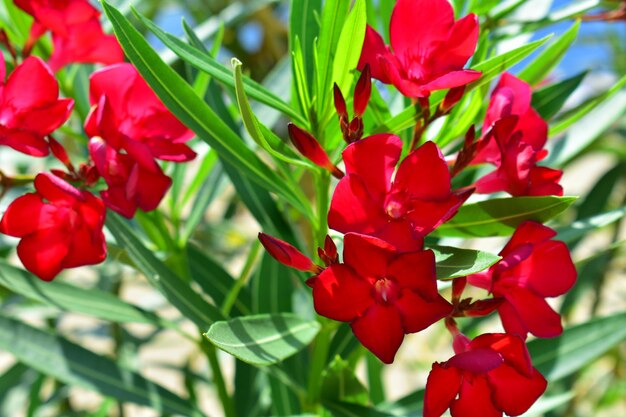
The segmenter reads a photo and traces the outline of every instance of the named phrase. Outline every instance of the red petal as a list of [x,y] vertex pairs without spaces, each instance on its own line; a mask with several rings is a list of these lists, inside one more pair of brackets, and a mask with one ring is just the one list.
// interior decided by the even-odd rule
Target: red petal
[[385,71],[380,66],[378,56],[389,56],[390,54],[388,47],[385,44],[380,34],[371,27],[372,26],[367,25],[364,42],[358,65],[357,67],[359,71],[363,71],[365,65],[369,64],[372,77],[377,79],[384,83],[390,83]]
[[563,172],[561,171],[542,166],[532,168],[530,172],[530,184],[528,192],[528,195],[533,196],[545,196],[550,195],[563,196],[563,187],[557,183],[561,180]]
[[138,205],[143,211],[150,211],[156,209],[165,195],[172,183],[172,180],[162,172],[159,167],[159,172],[155,173],[143,169],[139,169],[139,173],[137,181],[139,188],[137,189]]
[[18,110],[29,110],[32,108],[45,106],[54,103],[58,99],[59,89],[58,84],[53,74],[48,66],[38,57],[31,56],[15,69],[9,76],[3,91],[3,101],[5,105],[9,105]]
[[438,363],[434,363],[428,377],[425,390],[424,399],[424,404],[423,417],[439,417],[449,408],[451,403],[459,392],[462,381],[461,373],[455,367],[445,367]]
[[0,145],[8,146],[27,155],[38,157],[43,157],[49,155],[49,145],[42,136],[31,132],[16,130],[10,130],[6,132],[4,138],[0,133]]
[[560,315],[553,310],[544,299],[534,294],[530,291],[524,288],[516,288],[512,287],[507,289],[505,293],[502,294],[511,305],[529,332],[538,337],[548,338],[557,336],[562,333],[562,328]]
[[529,378],[520,374],[513,368],[507,365],[503,365],[489,372],[487,378],[493,393],[492,398],[497,407],[505,412],[508,416],[517,416],[526,412],[537,400],[543,393],[547,386],[547,382],[543,376],[537,371],[533,369],[532,376]]
[[506,257],[517,247],[526,244],[532,244],[534,245],[542,243],[556,236],[557,234],[554,230],[537,222],[531,221],[525,221],[517,227],[510,240],[509,241],[500,253],[501,256]]
[[360,178],[354,175],[347,175],[339,181],[332,197],[328,217],[328,221],[329,227],[343,233],[354,232],[368,234],[372,234],[383,227],[387,224],[387,216],[383,213],[382,203],[374,200]]
[[434,323],[450,314],[453,306],[442,297],[437,295],[434,300],[428,301],[409,289],[406,289],[402,292],[401,297],[394,303],[400,313],[402,321],[403,329],[405,333],[415,333],[427,328]]
[[44,198],[53,204],[63,203],[69,205],[73,205],[78,200],[83,200],[83,197],[80,191],[65,181],[52,174],[46,173],[41,173],[36,176],[34,183],[37,192]]
[[430,49],[433,45],[446,39],[454,23],[453,8],[447,0],[398,0],[394,8],[390,24],[390,38],[394,53],[402,59],[405,54],[411,55],[422,54]]
[[343,250],[344,263],[352,267],[355,272],[363,278],[370,277],[386,277],[388,270],[387,265],[396,253],[396,249],[388,243],[382,240],[369,236],[352,233],[347,233],[344,239],[344,252]]
[[43,136],[48,135],[63,124],[70,116],[74,103],[73,99],[62,99],[48,106],[31,110],[19,117],[20,128],[28,131],[35,132]]
[[433,91],[448,89],[464,86],[479,79],[482,75],[482,73],[474,70],[460,70],[456,71],[453,71],[439,77],[425,84],[421,87],[426,93],[426,95]]
[[479,30],[478,17],[474,14],[470,14],[455,22],[448,36],[448,39],[438,47],[432,54],[440,59],[433,61],[433,71],[438,74],[461,69],[475,52],[478,40]]
[[428,300],[434,300],[438,293],[436,282],[435,260],[434,253],[430,250],[401,254],[395,257],[389,264],[387,274],[395,279],[402,287],[417,291]]
[[54,227],[57,224],[55,216],[57,209],[51,205],[44,204],[40,196],[34,193],[29,193],[14,200],[7,208],[0,222],[0,232],[13,237],[22,237],[35,232],[40,229],[46,229]]
[[333,264],[316,277],[312,282],[314,306],[317,313],[325,317],[335,320],[349,322],[355,319],[375,302],[371,295],[371,285],[365,280],[360,277],[348,266],[339,264]]
[[378,134],[358,141],[350,145],[344,150],[342,154],[346,169],[346,174],[356,174],[362,179],[369,192],[375,199],[380,200],[384,199],[384,195],[389,191],[391,184],[391,179],[401,154],[402,148],[402,142],[400,138],[394,135],[386,134]]
[[504,362],[502,355],[492,349],[486,348],[472,348],[471,350],[459,353],[454,356],[447,362],[449,366],[455,367],[473,374],[484,374],[502,365]]
[[72,268],[87,265],[92,265],[100,263],[104,261],[106,257],[106,243],[102,228],[93,230],[87,227],[87,225],[73,230],[72,238],[69,246],[68,253],[63,262],[62,268]]
[[400,316],[396,308],[377,304],[373,304],[362,316],[358,318],[351,324],[354,334],[364,346],[385,363],[389,364],[393,362],[395,355],[403,340],[404,336]]
[[502,411],[496,408],[491,398],[491,390],[484,376],[475,376],[472,378],[465,378],[461,386],[458,399],[454,400],[450,408],[451,415],[455,417],[502,417]]
[[125,111],[127,101],[126,99],[128,92],[138,76],[138,73],[132,65],[127,63],[122,63],[109,66],[94,72],[90,77],[90,102],[92,105],[97,104],[102,96],[106,95],[107,99],[113,108],[119,111]]
[[400,252],[410,252],[423,250],[423,237],[416,233],[412,223],[404,218],[401,219],[390,221],[374,234],[375,236],[392,244]]
[[503,73],[496,87],[492,93],[490,102],[485,119],[484,126],[489,127],[495,122],[503,117],[511,115],[521,116],[526,114],[530,108],[532,91],[530,87],[527,83],[508,73]]
[[25,268],[43,280],[48,281],[52,280],[62,269],[63,261],[68,252],[69,242],[69,236],[58,229],[49,229],[30,234],[22,239],[17,248],[17,253]]
[[520,337],[525,340],[527,338],[528,330],[525,324],[521,319],[519,315],[514,308],[510,303],[504,302],[499,306],[498,311],[502,324],[506,332],[511,335],[516,335]]
[[415,231],[420,236],[425,236],[434,230],[438,226],[452,218],[469,195],[465,197],[461,197],[451,193],[447,199],[436,201],[413,200],[412,203],[413,210],[409,212],[407,216],[411,221]]
[[537,247],[529,259],[518,267],[521,269],[531,269],[528,273],[528,281],[529,287],[537,293],[545,297],[555,297],[563,294],[570,290],[575,283],[577,272],[568,249],[564,243],[559,241],[549,241]]
[[438,147],[434,143],[429,141],[424,144],[407,156],[401,163],[394,181],[393,190],[407,190],[411,197],[427,200],[432,199],[443,199],[448,197],[450,192],[450,175],[448,165],[445,160]]
[[530,356],[523,339],[517,336],[513,336],[509,334],[496,333],[494,334],[484,334],[477,337],[471,341],[469,347],[471,350],[484,349],[490,349],[497,352],[502,355],[506,364],[515,368],[520,373],[527,376],[531,376],[533,369]]

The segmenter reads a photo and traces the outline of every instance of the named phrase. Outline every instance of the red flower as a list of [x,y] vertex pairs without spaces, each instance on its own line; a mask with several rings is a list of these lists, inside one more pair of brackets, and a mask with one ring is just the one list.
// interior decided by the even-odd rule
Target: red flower
[[106,212],[102,201],[86,191],[77,189],[64,181],[48,173],[41,173],[35,179],[35,193],[30,193],[18,198],[10,204],[0,221],[0,232],[12,236],[22,238],[17,248],[18,255],[25,267],[44,281],[51,281],[61,270],[80,266],[98,264],[106,258],[106,248],[103,228]]
[[361,343],[385,363],[391,363],[406,333],[413,333],[424,329],[451,312],[452,306],[438,294],[436,282],[434,254],[430,251],[422,251],[410,253],[400,253],[391,245],[381,240],[367,236],[349,233],[344,237],[344,263],[333,263],[321,273],[306,282],[313,288],[314,305],[317,313],[331,319],[350,323],[354,333]]
[[25,49],[30,50],[36,41],[47,31],[51,31],[54,47],[53,53],[49,60],[49,64],[55,71],[70,63],[96,63],[111,64],[124,61],[124,55],[122,50],[114,36],[104,34],[99,20],[100,12],[86,0],[15,0],[16,5],[34,18],[29,37]]
[[144,211],[150,211],[156,209],[172,183],[171,179],[165,175],[157,163],[152,159],[135,159],[128,154],[124,154],[117,151],[112,147],[107,145],[101,138],[92,138],[89,143],[90,154],[100,175],[104,178],[108,186],[107,190],[101,192],[102,199],[109,208],[128,218],[133,218],[138,207]]
[[370,65],[373,77],[387,84],[393,84],[404,96],[417,98],[426,97],[433,91],[463,86],[478,79],[482,73],[462,69],[476,49],[479,29],[476,15],[471,14],[455,22],[452,6],[447,0],[397,0],[390,22],[390,36],[393,52],[385,45],[383,39],[375,30],[368,26],[358,67],[361,71],[366,64]]
[[49,144],[44,138],[64,123],[69,117],[74,103],[72,99],[59,99],[59,85],[48,67],[41,59],[34,57],[29,57],[11,73],[5,83],[5,74],[6,70],[4,58],[0,55],[0,145],[5,145],[29,155],[39,157],[49,155]]
[[553,230],[536,222],[528,221],[519,226],[508,243],[500,253],[503,259],[483,273],[475,274],[468,277],[468,283],[489,290],[496,297],[501,297],[505,299],[498,310],[504,327],[507,333],[515,334],[525,338],[529,332],[538,337],[554,337],[563,332],[560,317],[545,301],[545,297],[554,297],[564,294],[574,285],[577,273],[566,245],[560,241],[550,240],[557,234]]
[[563,189],[559,184],[562,175],[562,171],[536,165],[548,152],[541,151],[537,152],[525,139],[521,130],[513,130],[518,120],[517,116],[509,116],[496,122],[493,127],[490,134],[497,145],[500,155],[496,170],[479,179],[476,183],[476,189],[478,193],[492,193],[500,191],[505,191],[514,196],[526,196],[563,195]]
[[84,126],[89,137],[101,136],[115,150],[123,149],[136,159],[149,159],[154,158],[162,160],[180,162],[191,160],[197,155],[184,143],[194,135],[176,117],[169,112],[131,64],[117,64],[95,72],[90,76],[90,101],[93,107]]
[[[434,364],[427,380],[424,403],[424,417],[439,417],[449,408],[452,417],[500,417],[505,413],[510,416],[518,416],[527,411],[546,389],[547,383],[544,377],[532,366],[527,349],[523,341],[518,337],[505,334],[485,334],[464,343],[455,343],[459,348],[456,355],[446,362]],[[456,337],[466,338],[461,335]]]
[[462,203],[469,197],[469,193],[452,193],[450,189],[450,175],[447,163],[434,143],[428,142],[408,155],[400,164],[392,183],[392,177],[401,154],[402,142],[396,135],[380,134],[350,144],[343,152],[347,175],[339,182],[332,198],[327,222],[331,228],[344,233],[352,232],[375,236],[387,241],[402,251],[418,250],[422,248],[422,238],[454,215]]
[[482,129],[485,137],[490,141],[475,158],[474,163],[490,162],[498,165],[501,158],[501,154],[498,145],[493,139],[487,138],[489,132],[499,120],[512,116],[517,116],[517,121],[512,128],[512,132],[520,132],[523,142],[531,146],[535,152],[541,151],[546,143],[548,135],[548,125],[531,106],[532,93],[530,85],[508,73],[503,73],[496,87],[492,93]]

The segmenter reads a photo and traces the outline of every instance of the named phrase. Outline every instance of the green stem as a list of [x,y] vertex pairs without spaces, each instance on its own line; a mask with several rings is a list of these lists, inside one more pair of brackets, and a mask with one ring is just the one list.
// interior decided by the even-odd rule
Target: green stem
[[219,398],[223,408],[225,417],[237,417],[232,400],[228,393],[218,359],[215,346],[205,341],[201,341],[200,345],[207,357],[212,373],[214,383],[216,387]]
[[313,353],[308,382],[307,397],[305,405],[305,411],[316,413],[319,405],[322,382],[322,374],[326,368],[327,360],[333,332],[336,326],[331,322],[326,319],[320,318],[322,329],[316,338],[313,349]]
[[323,247],[325,238],[328,233],[327,216],[330,202],[329,199],[330,175],[327,171],[323,171],[315,178],[317,213],[317,229],[314,238],[314,244],[312,249],[315,250],[317,246]]
[[221,310],[224,316],[228,317],[237,298],[242,288],[247,284],[259,256],[260,250],[262,246],[258,240],[255,240],[249,254],[243,269],[240,275],[235,282],[227,295],[222,307]]

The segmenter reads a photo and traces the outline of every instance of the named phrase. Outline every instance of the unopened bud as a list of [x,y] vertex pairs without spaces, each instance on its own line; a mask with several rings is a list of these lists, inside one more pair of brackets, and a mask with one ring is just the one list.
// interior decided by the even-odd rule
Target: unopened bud
[[273,237],[264,233],[259,233],[258,237],[261,243],[269,254],[276,260],[284,265],[301,271],[310,272],[317,274],[322,271],[321,267],[315,265],[312,261],[293,246],[288,243]]
[[343,95],[338,85],[335,83],[333,88],[334,98],[334,104],[337,112],[340,118],[345,117],[343,118],[348,118],[347,109],[346,103]]
[[354,96],[354,109],[355,117],[361,117],[365,111],[369,102],[371,95],[371,76],[369,64],[366,64],[355,87]]
[[446,95],[440,106],[441,112],[445,114],[461,100],[464,94],[465,90],[465,86],[451,88]]
[[328,156],[317,140],[309,133],[293,124],[291,122],[288,126],[289,135],[292,142],[300,153],[315,164],[330,171],[335,176],[339,178],[343,177],[344,174],[331,162]]

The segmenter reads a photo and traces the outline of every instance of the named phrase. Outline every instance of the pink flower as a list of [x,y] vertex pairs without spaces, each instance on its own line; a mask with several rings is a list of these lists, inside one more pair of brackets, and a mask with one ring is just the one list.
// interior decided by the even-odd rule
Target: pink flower
[[338,183],[332,198],[328,218],[330,228],[345,233],[351,232],[374,236],[387,241],[402,251],[422,250],[423,238],[438,226],[452,217],[461,205],[469,196],[470,192],[458,193],[451,192],[449,167],[435,143],[428,142],[409,154],[400,164],[393,180],[392,178],[402,150],[402,142],[396,135],[382,134],[366,138],[351,144],[344,150],[343,155],[347,175]]
[[526,346],[521,338],[505,334],[484,334],[471,341],[467,340],[464,335],[459,335],[455,341],[456,355],[446,362],[434,364],[427,381],[424,403],[424,417],[439,417],[449,408],[452,417],[500,417],[505,413],[510,416],[517,416],[525,413],[546,389],[547,381],[532,365]]
[[519,226],[508,243],[500,253],[503,259],[493,266],[488,271],[468,276],[468,282],[472,285],[489,290],[493,295],[504,299],[498,310],[504,327],[507,333],[518,335],[525,339],[529,332],[538,337],[554,337],[563,332],[560,317],[545,301],[545,297],[554,297],[564,294],[574,285],[577,273],[567,247],[563,242],[552,240],[556,233],[551,229],[536,222],[528,221]]
[[166,161],[184,162],[194,159],[196,155],[184,142],[188,141],[193,135],[162,103],[132,65],[124,63],[107,67],[93,73],[90,78],[90,101],[93,107],[85,124],[85,130],[90,137],[98,136],[103,138],[107,144],[117,150],[124,150],[129,153],[134,153],[134,159],[154,158]]
[[383,39],[375,30],[368,26],[358,67],[361,71],[366,64],[370,65],[372,76],[386,84],[393,84],[404,96],[417,98],[428,97],[432,91],[463,86],[478,79],[481,72],[462,69],[476,49],[479,29],[476,15],[471,14],[455,22],[452,6],[447,0],[398,0],[394,8],[390,24],[390,35],[392,51],[384,43]]
[[70,63],[96,63],[111,64],[124,61],[124,55],[122,50],[114,36],[104,34],[99,20],[100,12],[86,0],[15,0],[16,5],[34,18],[29,37],[25,49],[30,50],[36,41],[49,30],[52,34],[54,49],[49,61],[51,68],[57,70]]
[[77,189],[64,181],[48,173],[41,173],[35,179],[35,193],[30,193],[18,198],[10,204],[0,221],[0,232],[12,236],[22,238],[17,248],[18,255],[26,269],[46,281],[52,280],[61,270],[81,266],[101,263],[106,258],[106,247],[103,229],[106,211],[102,201],[86,191]]
[[5,145],[32,156],[41,157],[49,154],[49,145],[45,137],[59,127],[69,118],[74,103],[72,99],[59,99],[59,85],[48,67],[41,59],[34,57],[29,57],[11,73],[5,83],[5,74],[6,70],[4,58],[0,54],[0,145]]
[[367,236],[349,233],[345,237],[344,244],[343,263],[334,263],[306,283],[312,287],[315,310],[321,315],[337,321],[349,322],[355,335],[363,345],[385,363],[391,363],[404,338],[404,334],[418,332],[451,313],[452,307],[437,291],[434,254],[430,251],[422,251],[410,253],[400,253],[391,245],[379,239]]

